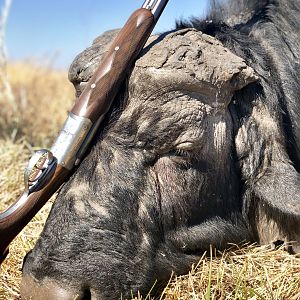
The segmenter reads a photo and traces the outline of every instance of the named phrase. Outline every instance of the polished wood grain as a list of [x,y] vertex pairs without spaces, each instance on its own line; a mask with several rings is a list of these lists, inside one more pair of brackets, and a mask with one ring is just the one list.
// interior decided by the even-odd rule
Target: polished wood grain
[[134,62],[150,35],[155,24],[154,18],[151,12],[147,9],[141,8],[134,12],[119,33],[109,49],[95,73],[88,83],[86,87],[71,111],[76,115],[89,118],[93,123],[108,111],[118,91],[120,85],[123,81],[128,71],[130,71]]

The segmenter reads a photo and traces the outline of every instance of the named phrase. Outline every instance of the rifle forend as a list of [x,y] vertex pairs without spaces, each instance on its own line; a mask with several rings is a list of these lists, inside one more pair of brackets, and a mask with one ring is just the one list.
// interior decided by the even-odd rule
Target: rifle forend
[[8,245],[27,224],[48,200],[70,176],[75,165],[79,164],[105,115],[108,111],[122,83],[129,72],[151,33],[168,0],[146,0],[141,8],[135,11],[130,17],[113,42],[98,68],[71,110],[65,123],[50,151],[46,150],[40,150],[31,159],[25,172],[25,191],[15,203],[5,211],[0,214],[0,265],[8,253]]

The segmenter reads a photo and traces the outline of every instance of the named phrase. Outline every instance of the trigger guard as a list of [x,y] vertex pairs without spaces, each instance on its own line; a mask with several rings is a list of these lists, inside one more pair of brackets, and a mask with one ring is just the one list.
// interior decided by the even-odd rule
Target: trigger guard
[[[36,151],[29,161],[25,169],[24,174],[24,179],[25,189],[28,193],[38,189],[52,174],[57,164],[56,159],[53,155],[51,151],[44,149]],[[45,156],[44,160],[41,165],[38,164],[43,156]],[[32,179],[31,177],[35,171],[36,173]]]

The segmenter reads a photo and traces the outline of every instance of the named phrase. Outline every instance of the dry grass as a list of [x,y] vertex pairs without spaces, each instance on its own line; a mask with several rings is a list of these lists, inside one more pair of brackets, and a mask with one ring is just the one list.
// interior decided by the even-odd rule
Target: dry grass
[[[65,118],[67,109],[73,96],[73,92],[66,80],[66,73],[58,72],[31,66],[26,64],[10,65],[10,73],[17,109],[15,109],[0,98],[1,109],[0,114],[0,168],[0,210],[4,209],[10,203],[15,200],[23,188],[23,170],[32,149],[30,142],[41,145],[49,144]],[[176,277],[175,274],[160,299],[200,299],[249,299],[253,300],[264,299],[288,299],[293,300],[300,299],[300,259],[288,254],[281,249],[275,250],[265,247],[248,246],[240,249],[234,246],[230,251],[216,255],[203,256],[197,265],[193,266],[188,275]],[[20,234],[10,247],[10,254],[1,267],[0,280],[0,300],[18,299],[22,260],[26,252],[32,248],[42,228],[52,203],[50,201],[44,208]],[[16,137],[23,137],[16,142]],[[143,299],[152,297],[144,295]]]
[[5,96],[1,91],[1,82],[0,85],[0,138],[8,138],[17,139],[25,136],[27,141],[32,144],[45,147],[50,144],[58,129],[58,124],[62,124],[66,118],[66,110],[71,107],[72,102],[74,99],[74,91],[72,86],[68,81],[66,71],[55,71],[48,67],[43,67],[29,63],[15,63],[8,65],[7,72],[8,78],[11,85],[14,97],[13,102],[8,102]]
[[197,265],[193,267],[189,274],[184,276],[176,277],[172,281],[165,292],[164,299],[170,300],[177,299],[252,299],[270,299],[274,300],[285,299],[300,299],[300,259],[290,255],[282,249],[274,250],[267,246],[258,247],[253,245],[241,248],[234,247],[216,256],[202,257]]

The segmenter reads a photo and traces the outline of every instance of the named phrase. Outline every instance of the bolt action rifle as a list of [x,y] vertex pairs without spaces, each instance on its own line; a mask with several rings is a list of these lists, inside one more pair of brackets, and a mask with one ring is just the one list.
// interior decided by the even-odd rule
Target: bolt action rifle
[[8,253],[8,247],[11,242],[50,198],[70,176],[74,167],[78,165],[85,154],[105,115],[108,111],[122,83],[129,72],[151,33],[168,0],[146,0],[141,8],[135,11],[130,17],[113,42],[98,68],[71,110],[59,134],[50,151],[43,149],[36,152],[29,161],[24,173],[25,191],[13,205],[0,214],[0,265]]

